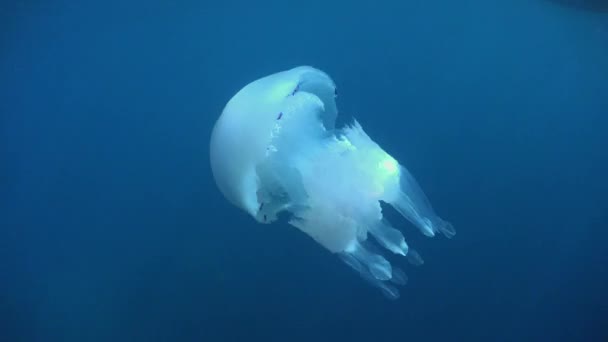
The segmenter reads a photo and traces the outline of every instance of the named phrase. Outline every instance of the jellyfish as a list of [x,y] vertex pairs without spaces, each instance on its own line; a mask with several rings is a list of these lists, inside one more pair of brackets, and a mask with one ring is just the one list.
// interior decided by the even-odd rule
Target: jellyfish
[[280,218],[309,236],[330,252],[337,255],[371,284],[379,288],[389,299],[399,298],[398,286],[408,282],[405,273],[385,258],[385,251],[406,257],[412,264],[422,264],[422,259],[416,251],[409,248],[401,231],[394,227],[383,216],[381,202],[390,205],[425,235],[431,237],[439,232],[450,239],[455,233],[452,225],[438,216],[411,173],[370,138],[357,121],[340,128],[335,125],[338,112],[336,102],[336,86],[330,77],[324,72],[309,66],[301,66],[264,77],[248,84],[229,100],[212,131],[210,145],[210,161],[213,175],[219,189],[227,200],[247,213],[260,223],[269,224]]

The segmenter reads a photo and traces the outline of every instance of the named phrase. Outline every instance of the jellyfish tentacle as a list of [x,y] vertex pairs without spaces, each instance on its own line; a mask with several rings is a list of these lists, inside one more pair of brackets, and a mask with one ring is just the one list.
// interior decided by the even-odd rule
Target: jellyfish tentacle
[[401,232],[391,226],[389,222],[383,219],[380,223],[376,224],[370,226],[370,232],[378,242],[380,244],[387,249],[392,252],[404,256],[408,253],[409,248]]
[[[378,279],[372,275],[368,268],[367,268],[358,260],[351,254],[347,252],[342,252],[337,254],[343,261],[352,268],[365,280],[370,284],[380,289],[382,293],[385,297],[389,299],[394,300],[398,299],[400,296],[399,290],[394,286],[390,285],[387,281],[383,281]],[[398,285],[403,285],[399,282],[392,282]]]
[[398,212],[413,224],[425,235],[431,237],[435,236],[436,232],[440,232],[445,236],[449,238],[453,237],[456,233],[452,225],[448,222],[441,219],[435,212],[427,197],[416,180],[405,167],[400,166],[400,190],[397,196],[389,202]]
[[419,266],[425,263],[423,259],[417,251],[413,249],[410,249],[408,255],[407,254],[407,259],[409,263],[415,266]]
[[382,256],[369,251],[363,244],[356,242],[352,242],[350,246],[344,251],[350,254],[363,265],[368,268],[372,276],[377,279],[382,281],[391,279],[392,275],[392,268],[390,263]]

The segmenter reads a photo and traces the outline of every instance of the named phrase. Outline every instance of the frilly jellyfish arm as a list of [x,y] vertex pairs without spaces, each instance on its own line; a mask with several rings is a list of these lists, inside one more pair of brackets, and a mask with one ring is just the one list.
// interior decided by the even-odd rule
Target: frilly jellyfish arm
[[314,68],[303,66],[268,76],[252,82],[239,91],[228,103],[213,129],[210,146],[211,166],[216,183],[223,194],[230,202],[244,210],[261,223],[272,223],[280,212],[291,213],[289,223],[304,232],[331,252],[337,254],[364,278],[379,288],[390,298],[397,298],[399,293],[395,286],[405,284],[407,277],[400,269],[392,267],[375,245],[367,239],[369,233],[373,236],[378,245],[395,254],[406,256],[414,264],[423,262],[417,252],[410,251],[402,233],[383,218],[380,201],[390,204],[426,236],[434,236],[438,231],[451,238],[455,233],[451,225],[437,216],[425,195],[411,174],[368,136],[357,122],[350,126],[338,129],[334,127],[337,114],[335,85],[328,75]]

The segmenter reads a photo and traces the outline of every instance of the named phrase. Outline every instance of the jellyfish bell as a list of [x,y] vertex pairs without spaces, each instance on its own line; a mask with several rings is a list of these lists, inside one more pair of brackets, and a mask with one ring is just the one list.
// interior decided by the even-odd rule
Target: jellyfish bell
[[[239,91],[226,105],[212,132],[210,148],[211,165],[214,177],[219,188],[227,199],[256,218],[262,203],[257,197],[261,186],[258,169],[273,151],[270,150],[277,147],[273,144],[280,132],[282,123],[289,121],[286,115],[290,105],[296,105],[298,101],[288,101],[290,97],[299,98],[304,94],[316,94],[317,98],[326,100],[328,104],[323,114],[322,123],[332,129],[337,113],[334,98],[334,84],[326,74],[309,67],[301,67],[278,73],[265,77],[249,84]],[[305,106],[307,101],[300,101]]]
[[267,76],[248,84],[229,100],[213,130],[210,145],[210,156],[213,175],[220,190],[229,201],[245,211],[260,223],[274,222],[280,213],[289,213],[288,222],[308,235],[332,253],[336,253],[365,279],[382,290],[388,298],[397,298],[399,293],[395,286],[404,284],[407,278],[403,272],[389,263],[368,236],[373,236],[376,243],[391,252],[419,263],[423,260],[415,251],[410,250],[401,232],[384,219],[380,202],[388,203],[426,235],[434,236],[438,231],[451,238],[455,233],[451,225],[437,216],[425,195],[411,174],[368,136],[357,122],[342,128],[334,127],[337,115],[335,84],[326,73],[311,67],[303,66]]

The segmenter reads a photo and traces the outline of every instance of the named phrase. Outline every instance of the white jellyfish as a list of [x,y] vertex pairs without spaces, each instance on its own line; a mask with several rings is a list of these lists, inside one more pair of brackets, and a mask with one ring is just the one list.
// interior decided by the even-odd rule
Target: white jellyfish
[[436,215],[425,195],[411,174],[368,136],[357,122],[348,127],[335,128],[337,114],[335,84],[327,74],[312,67],[302,66],[265,77],[248,84],[228,102],[212,132],[210,147],[210,157],[213,174],[218,187],[228,200],[248,213],[260,223],[275,222],[278,213],[288,213],[288,222],[310,236],[329,251],[337,254],[368,281],[380,288],[388,298],[399,298],[399,293],[394,284],[405,284],[407,279],[403,271],[391,265],[367,237],[372,235],[378,244],[393,253],[407,257],[414,264],[421,264],[422,260],[418,253],[409,249],[402,234],[383,218],[380,202],[388,203],[427,236],[434,236],[438,231],[451,238],[455,233],[453,226]]

